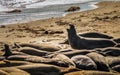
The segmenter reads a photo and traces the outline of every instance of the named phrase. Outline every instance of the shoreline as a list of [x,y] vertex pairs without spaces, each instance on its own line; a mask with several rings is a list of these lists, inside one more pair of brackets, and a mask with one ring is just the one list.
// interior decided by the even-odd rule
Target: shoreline
[[[0,28],[0,38],[1,38],[0,42],[3,43],[11,43],[13,44],[15,42],[22,43],[20,42],[35,43],[39,41],[52,42],[57,43],[61,42],[67,38],[67,35],[66,30],[68,27],[70,23],[75,24],[78,33],[89,32],[97,32],[104,33],[108,35],[112,36],[116,38],[118,38],[120,37],[119,22],[120,24],[119,17],[120,17],[119,12],[120,11],[119,6],[120,2],[113,2],[109,1],[111,2],[101,2],[97,4],[99,7],[99,8],[91,10],[80,12],[71,13],[63,17],[53,18],[41,20],[28,22],[29,23],[22,23],[12,24],[1,27]],[[116,7],[115,9],[113,8]],[[107,18],[105,17],[108,16]],[[46,33],[47,31],[47,35]],[[110,5],[112,6],[109,6]],[[105,6],[107,7],[104,7]],[[118,26],[115,26],[116,25]]]
[[[26,16],[24,15],[26,17],[23,17],[23,15],[22,14],[24,13],[25,14],[24,12],[20,14],[19,13],[13,14],[11,13],[12,15],[16,15],[16,17],[19,17],[19,18],[16,18],[16,19],[11,20],[12,23],[9,23],[10,20],[9,19],[6,19],[6,23],[3,22],[1,25],[10,25],[10,24],[27,23],[31,21],[37,21],[37,20],[45,20],[45,19],[50,19],[51,18],[63,17],[66,16],[67,14],[70,14],[70,13],[75,13],[75,12],[83,12],[83,11],[93,10],[94,9],[98,8],[95,6],[95,4],[100,3],[95,1],[91,1],[92,2],[78,3],[77,6],[83,7],[79,11],[74,11],[74,12],[62,12],[61,13],[59,12],[55,14],[54,12],[53,14],[46,14],[46,18],[45,15],[38,16],[42,18],[38,18],[37,17],[35,18],[35,17],[32,17],[30,18],[30,17],[27,17],[27,13]],[[21,18],[22,19],[22,17],[24,18],[27,18],[25,20],[21,20],[19,19],[20,17],[19,15],[22,15],[22,17]],[[23,11],[27,11],[24,8]],[[74,4],[70,4],[70,5],[74,5]],[[10,14],[7,14],[7,15],[10,15]],[[52,15],[51,17],[50,15]],[[78,4],[80,4],[78,5]],[[47,15],[49,15],[47,16]],[[84,6],[85,6],[85,7]],[[5,13],[4,13],[5,14]],[[28,14],[29,14],[29,13]],[[36,15],[36,14],[35,14]],[[53,14],[54,14],[54,15]],[[18,16],[17,16],[18,15]],[[12,16],[11,16],[12,17]],[[9,18],[9,17],[8,17]],[[20,21],[19,20],[20,20]],[[7,22],[8,21],[8,22]]]

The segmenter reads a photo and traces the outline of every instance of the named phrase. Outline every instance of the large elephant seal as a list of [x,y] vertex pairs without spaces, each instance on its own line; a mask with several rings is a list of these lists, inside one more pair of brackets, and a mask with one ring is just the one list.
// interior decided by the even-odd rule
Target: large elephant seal
[[[86,32],[84,33],[78,33],[78,36],[81,36],[87,38],[101,38],[108,39],[112,39],[113,37],[102,33],[94,32]],[[60,44],[69,44],[68,39],[66,39]],[[119,40],[120,39],[114,39],[115,42]]]
[[72,48],[77,49],[89,49],[100,48],[111,47],[116,46],[116,43],[114,41],[106,39],[98,38],[100,39],[90,38],[84,38],[80,36],[77,35],[74,25],[70,25],[70,29],[67,29],[68,35],[69,44],[70,44]]
[[93,70],[97,69],[97,67],[94,61],[90,58],[84,55],[76,55],[78,56],[73,56],[71,59],[76,65],[77,68],[87,70]]

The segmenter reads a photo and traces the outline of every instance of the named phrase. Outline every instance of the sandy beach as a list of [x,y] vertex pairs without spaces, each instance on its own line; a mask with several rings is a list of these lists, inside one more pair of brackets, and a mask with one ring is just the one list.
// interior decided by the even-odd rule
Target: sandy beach
[[[21,23],[9,25],[4,25],[0,26],[0,47],[1,51],[4,47],[4,44],[8,44],[11,46],[15,43],[42,43],[48,43],[57,44],[57,45],[67,39],[67,33],[66,29],[69,28],[69,24],[74,24],[77,31],[77,33],[93,32],[97,32],[106,34],[107,35],[112,36],[115,38],[120,38],[120,2],[108,1],[104,2],[101,2],[97,4],[96,4],[99,8],[91,10],[80,12],[75,12],[67,15],[63,17],[53,18],[55,17],[48,19],[40,20],[36,21],[32,21],[28,23]],[[73,74],[65,74],[68,75],[77,75],[77,73]],[[18,68],[23,68],[21,67],[20,67]],[[84,72],[83,70],[82,74]],[[105,75],[103,74],[102,74],[100,75]],[[66,48],[65,46],[64,48]],[[110,75],[112,75],[111,73]]]
[[66,30],[71,22],[71,24],[75,24],[77,31],[77,33],[90,32],[97,32],[104,33],[108,35],[112,36],[116,38],[119,38],[120,36],[120,29],[119,31],[120,25],[120,2],[102,2],[96,5],[100,7],[99,8],[92,10],[90,10],[82,12],[79,13],[79,12],[69,14],[64,17],[57,18],[53,18],[42,20],[35,21],[33,22],[17,24],[9,25],[5,26],[1,26],[0,29],[0,42],[2,43],[6,43],[23,42],[30,42],[47,41],[55,41],[59,42],[67,38]]

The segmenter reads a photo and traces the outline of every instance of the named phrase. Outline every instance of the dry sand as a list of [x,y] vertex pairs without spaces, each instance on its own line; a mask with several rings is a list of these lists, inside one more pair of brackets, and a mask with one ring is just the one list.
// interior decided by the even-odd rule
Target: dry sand
[[0,48],[3,48],[3,44],[5,43],[12,44],[15,42],[22,43],[20,42],[34,43],[39,41],[46,42],[57,42],[57,43],[62,41],[67,38],[67,35],[66,30],[69,26],[70,23],[75,24],[76,28],[78,33],[87,32],[97,32],[104,33],[108,35],[110,35],[116,38],[119,38],[120,36],[120,2],[102,2],[96,5],[100,7],[99,8],[92,10],[90,10],[82,12],[77,12],[66,15],[65,17],[53,18],[42,20],[35,21],[27,23],[15,24],[5,26],[1,26],[0,29]]

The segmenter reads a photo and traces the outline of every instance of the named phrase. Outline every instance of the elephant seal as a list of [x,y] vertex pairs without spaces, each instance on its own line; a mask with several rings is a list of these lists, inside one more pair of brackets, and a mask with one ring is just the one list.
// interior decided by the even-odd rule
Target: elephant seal
[[10,49],[8,44],[5,44],[4,47],[5,53],[2,55],[6,57],[4,58],[8,58],[11,54],[12,56],[12,53]]
[[106,57],[106,59],[108,63],[109,67],[111,67],[111,68],[117,65],[120,65],[120,57]]
[[88,32],[79,34],[77,35],[79,36],[91,38],[100,38],[111,39],[114,37],[110,36],[109,36],[105,34],[96,32]]
[[[80,33],[80,35],[78,32],[78,36],[81,36],[87,38],[98,38],[111,39],[114,37],[110,36],[109,36],[105,34],[96,32],[88,32],[84,33]],[[59,44],[69,44],[69,43],[68,39],[65,39],[64,41]],[[115,42],[119,40],[120,39],[116,40],[118,39],[114,39]]]
[[42,44],[36,44],[26,43],[23,43],[19,44],[19,46],[17,45],[19,47],[29,47],[34,48],[40,50],[51,52],[54,52],[59,50],[62,49],[58,46],[53,45],[44,43],[45,44],[40,43]]
[[120,72],[120,65],[115,65],[117,66],[112,67],[112,70],[119,72]]
[[70,58],[77,55],[85,55],[91,52],[90,50],[75,50],[73,51],[60,53],[63,54],[69,57]]
[[0,61],[0,68],[9,67],[19,66],[23,65],[32,64],[29,62],[25,61],[21,61],[9,60],[2,60],[4,61]]
[[77,68],[87,70],[93,70],[97,69],[97,66],[94,61],[90,58],[84,55],[75,55],[77,56],[73,56],[71,59],[76,65]]
[[120,57],[106,57],[109,67],[114,71],[120,72]]
[[85,70],[81,71],[71,72],[64,75],[119,75],[119,73],[113,73],[109,72],[97,71],[88,71]]
[[114,41],[107,39],[97,38],[99,39],[95,38],[97,39],[93,38],[85,38],[77,35],[74,25],[70,25],[70,29],[67,29],[68,35],[69,44],[70,44],[72,48],[77,49],[89,49],[100,48],[111,47],[116,46],[116,43]]
[[120,38],[117,38],[112,40],[116,42],[116,43],[120,43]]
[[101,49],[101,53],[105,54],[105,56],[120,56],[120,48],[116,47],[109,47]]
[[89,53],[86,55],[91,58],[96,64],[97,66],[97,70],[104,71],[109,71],[106,59],[103,55],[93,52]]
[[33,64],[29,65],[17,66],[16,68],[20,69],[29,73],[31,74],[29,75],[61,75],[61,73],[59,67],[53,65],[41,64]]
[[17,50],[19,51],[26,54],[38,56],[44,56],[48,53],[50,53],[50,52],[39,50],[34,48],[28,47],[22,47]]
[[[5,68],[1,68],[0,71],[0,75],[32,75],[22,70],[15,68],[11,67],[7,67]],[[1,72],[2,70],[2,74]]]
[[70,58],[65,55],[61,54],[58,54],[52,57],[52,59],[54,59],[61,60],[59,61],[64,63],[64,65],[67,65],[67,67],[76,67],[74,63]]

